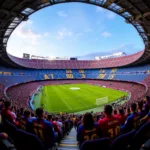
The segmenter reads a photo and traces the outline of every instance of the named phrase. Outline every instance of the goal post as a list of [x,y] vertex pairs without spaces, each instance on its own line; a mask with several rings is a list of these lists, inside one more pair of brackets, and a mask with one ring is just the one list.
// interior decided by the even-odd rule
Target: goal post
[[96,105],[98,106],[103,105],[108,103],[108,97],[105,97],[101,98],[97,98],[96,101]]

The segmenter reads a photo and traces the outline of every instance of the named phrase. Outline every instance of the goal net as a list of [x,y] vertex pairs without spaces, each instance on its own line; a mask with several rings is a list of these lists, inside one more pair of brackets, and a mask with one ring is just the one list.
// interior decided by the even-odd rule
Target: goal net
[[107,104],[108,102],[108,97],[105,97],[101,98],[97,98],[96,100],[96,104],[97,106]]

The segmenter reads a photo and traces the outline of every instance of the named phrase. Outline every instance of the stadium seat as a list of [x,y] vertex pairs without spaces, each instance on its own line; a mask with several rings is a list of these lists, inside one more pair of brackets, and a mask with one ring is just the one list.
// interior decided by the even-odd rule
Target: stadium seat
[[103,138],[99,139],[93,140],[88,140],[83,143],[81,147],[81,150],[109,150],[110,144],[110,139],[108,138]]
[[112,143],[110,147],[110,150],[126,150],[131,143],[132,139],[133,141],[133,136],[134,136],[136,131],[134,130],[125,134],[123,134],[117,137]]
[[38,150],[45,150],[44,147],[43,143],[41,141],[38,137],[33,134],[26,132],[20,129],[18,131],[18,135],[17,144],[16,146],[17,150],[35,150],[33,149]]
[[140,149],[141,145],[145,143],[150,137],[150,122],[149,122],[145,124],[141,127],[140,128],[136,133],[134,137],[133,138],[132,149],[136,149],[134,150],[139,149]]
[[8,134],[11,139],[13,143],[15,143],[17,139],[18,131],[17,127],[11,123],[7,120],[5,120],[4,123],[4,131]]

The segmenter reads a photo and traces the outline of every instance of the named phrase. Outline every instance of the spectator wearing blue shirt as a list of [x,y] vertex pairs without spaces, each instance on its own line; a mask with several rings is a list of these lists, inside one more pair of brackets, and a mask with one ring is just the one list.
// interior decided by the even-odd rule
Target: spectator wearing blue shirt
[[134,103],[133,103],[130,108],[131,113],[127,118],[124,125],[122,126],[121,127],[121,131],[124,132],[128,132],[136,128],[138,125],[140,121],[140,117],[137,111],[137,105]]

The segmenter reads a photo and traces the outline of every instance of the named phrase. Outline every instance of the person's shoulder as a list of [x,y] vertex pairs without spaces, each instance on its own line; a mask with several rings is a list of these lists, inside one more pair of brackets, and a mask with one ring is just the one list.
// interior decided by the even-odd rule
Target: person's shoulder
[[121,118],[121,115],[112,115],[112,117],[111,115],[112,119],[116,119]]
[[43,118],[43,123],[49,126],[52,126],[52,123],[44,119]]
[[78,131],[80,131],[84,129],[84,126],[81,124],[80,126],[79,124]]
[[130,120],[134,118],[134,114],[130,114],[127,118],[127,120]]
[[107,122],[107,118],[101,118],[103,119],[99,119],[98,124],[105,124],[103,123]]

